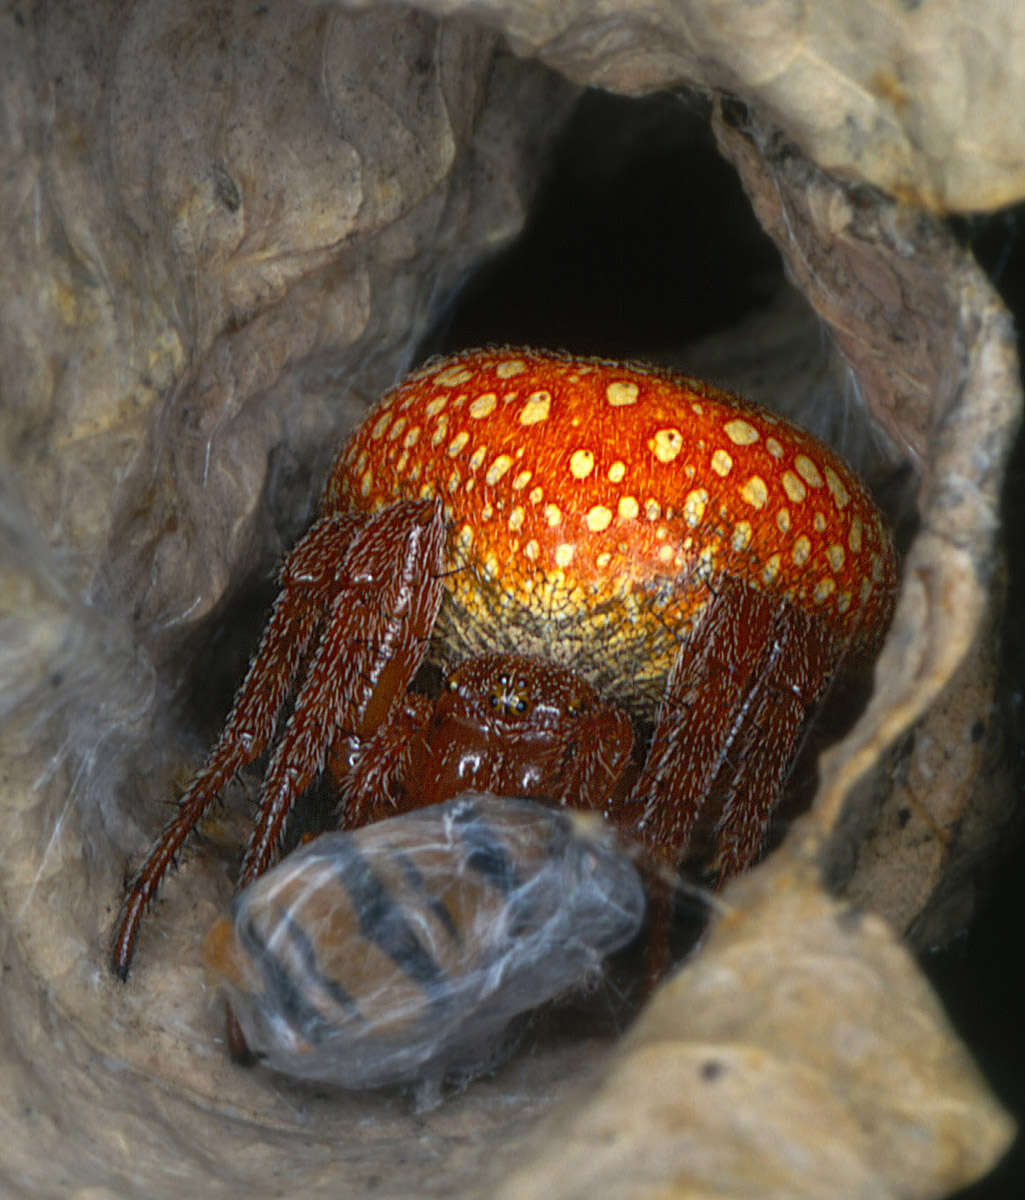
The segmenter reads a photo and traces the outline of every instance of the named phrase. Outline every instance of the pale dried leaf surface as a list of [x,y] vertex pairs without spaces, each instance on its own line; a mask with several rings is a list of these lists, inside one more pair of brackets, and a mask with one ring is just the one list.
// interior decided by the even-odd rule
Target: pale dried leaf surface
[[812,862],[786,851],[722,893],[723,908],[698,956],[660,989],[591,1092],[561,1114],[529,1168],[509,1181],[500,1193],[504,1200],[599,1197],[720,1197],[724,1200],[843,1196],[852,1200],[924,1200],[945,1195],[977,1177],[1006,1149],[1015,1125],[994,1101],[914,962],[884,922],[829,898],[822,891]]
[[[518,53],[537,57],[576,80],[633,95],[683,85],[729,92],[759,107],[818,163],[838,175],[873,184],[912,204],[940,210],[990,209],[1014,202],[1025,193],[1025,134],[1018,116],[1025,101],[1025,76],[1017,68],[1025,51],[1025,15],[1015,0],[939,0],[923,5],[890,0],[864,7],[839,0],[778,0],[756,5],[737,0],[710,5],[700,0],[577,0],[553,5],[530,0],[423,0],[422,6],[443,14],[470,14],[504,33]],[[375,0],[344,0],[351,8],[372,5]]]
[[999,719],[994,692],[999,670],[1000,630],[1006,590],[996,580],[977,636],[950,682],[925,713],[883,758],[882,765],[847,807],[834,851],[834,876],[848,876],[843,893],[852,903],[885,912],[889,922],[917,948],[926,950],[945,945],[955,932],[967,928],[986,893],[986,872],[979,867],[991,859],[1002,841],[1012,847],[1020,831],[1020,816],[1006,736]]

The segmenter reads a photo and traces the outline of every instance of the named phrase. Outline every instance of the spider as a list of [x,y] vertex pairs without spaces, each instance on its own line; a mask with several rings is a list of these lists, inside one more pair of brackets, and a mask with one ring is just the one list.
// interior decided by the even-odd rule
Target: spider
[[[243,861],[240,889],[275,863],[289,811],[324,767],[337,789],[343,829],[474,790],[599,810],[665,865],[704,855],[719,884],[755,863],[803,727],[842,661],[871,654],[887,628],[894,602],[896,562],[890,533],[862,484],[825,445],[782,419],[708,384],[645,366],[522,348],[488,348],[431,361],[382,398],[342,449],[330,474],[321,516],[283,562],[279,597],[219,739],[128,888],[112,949],[112,970],[127,978],[144,912],[185,840],[237,771],[271,748],[256,824]],[[426,661],[449,672],[438,700],[410,688]],[[275,740],[277,718],[291,695],[293,710]]]

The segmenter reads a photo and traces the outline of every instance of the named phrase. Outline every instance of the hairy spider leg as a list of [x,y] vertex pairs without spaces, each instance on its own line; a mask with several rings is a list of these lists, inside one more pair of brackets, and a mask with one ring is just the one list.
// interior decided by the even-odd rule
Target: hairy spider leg
[[238,883],[239,891],[269,868],[277,857],[286,819],[292,807],[323,766],[329,749],[339,736],[363,741],[373,734],[405,699],[406,691],[424,658],[441,599],[445,527],[440,505],[423,502],[400,503],[368,519],[351,541],[339,569],[339,586],[292,711],[268,767],[256,825],[246,853]]
[[652,745],[629,802],[642,806],[636,829],[655,855],[672,855],[672,866],[713,833],[718,847],[716,866],[719,886],[754,863],[759,857],[766,826],[779,795],[802,728],[839,659],[841,650],[821,626],[789,601],[755,590],[742,580],[720,580],[693,634],[682,644],[659,708]]
[[[429,542],[438,560],[443,539],[441,516],[432,503],[399,504],[378,518],[334,513],[316,522],[284,561],[280,574],[281,590],[264,633],[215,748],[182,797],[177,812],[130,883],[120,913],[111,956],[112,970],[124,981],[130,970],[142,916],[189,834],[237,772],[264,752],[274,734],[277,718],[309,648],[325,624],[325,615],[337,611],[339,593],[370,587],[366,567],[394,571],[397,526],[408,529],[411,543],[421,550]],[[361,681],[356,693],[363,698],[364,719],[373,715],[376,691]],[[281,822],[268,840],[265,829],[258,856],[276,852]],[[391,552],[386,563],[368,557],[366,546],[381,548],[382,539]],[[313,670],[312,662],[297,698],[297,707]],[[291,786],[302,775],[286,771]],[[281,805],[280,787],[274,798]],[[291,793],[294,802],[301,788]],[[278,815],[275,807],[269,823]]]

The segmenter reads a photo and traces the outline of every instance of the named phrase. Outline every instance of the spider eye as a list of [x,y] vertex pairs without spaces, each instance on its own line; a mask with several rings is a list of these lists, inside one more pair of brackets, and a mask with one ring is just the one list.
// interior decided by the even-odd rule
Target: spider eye
[[527,711],[529,706],[528,702],[525,698],[521,697],[517,700],[516,709],[517,713],[523,713]]
[[498,702],[498,696],[494,693],[489,694],[489,704],[492,709],[497,708]]

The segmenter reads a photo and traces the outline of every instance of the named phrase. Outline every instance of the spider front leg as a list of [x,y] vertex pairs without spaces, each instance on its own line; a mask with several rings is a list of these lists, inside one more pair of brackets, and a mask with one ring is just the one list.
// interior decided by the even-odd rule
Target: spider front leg
[[779,799],[805,720],[822,695],[843,653],[823,625],[796,605],[752,588],[741,580],[720,580],[696,629],[681,648],[667,684],[646,764],[630,799],[644,806],[637,829],[656,856],[673,865],[696,850],[711,848],[718,886],[753,864],[759,858],[769,818]]
[[363,740],[341,730],[328,755],[327,769],[336,790],[338,828],[345,830],[355,829],[422,807],[427,803],[417,785],[422,780],[428,755],[427,739],[434,706],[427,696],[408,693],[370,738]]
[[[214,750],[181,799],[178,813],[161,835],[128,887],[119,918],[111,958],[112,971],[124,980],[129,973],[142,916],[188,836],[236,773],[264,751],[273,735],[277,717],[312,642],[321,638],[297,700],[300,737],[311,733],[309,715],[312,682],[315,697],[324,697],[325,641],[336,646],[338,630],[350,627],[336,616],[348,597],[354,612],[367,609],[364,593],[376,589],[379,607],[386,596],[419,617],[424,607],[436,611],[440,590],[429,582],[415,604],[409,599],[410,584],[419,563],[438,563],[443,536],[440,513],[429,503],[397,505],[374,518],[334,513],[317,521],[284,562],[281,573],[282,589],[260,644]],[[285,814],[299,792],[307,786],[323,754],[324,744],[297,745],[296,731],[286,732],[287,762],[279,750],[272,761],[274,788],[265,790],[257,834],[265,832],[254,858],[252,845],[246,859],[251,878],[265,868],[276,848]],[[368,621],[367,644],[336,666],[338,698],[346,698],[345,716],[373,721],[380,694],[392,681],[386,667],[375,666],[370,647],[381,621]],[[375,683],[356,676],[348,667],[372,672]],[[385,633],[394,632],[385,619]]]
[[237,887],[242,888],[265,871],[276,859],[287,814],[323,766],[329,750],[342,738],[361,744],[389,721],[423,661],[441,601],[445,527],[440,506],[425,502],[400,503],[369,519],[353,539],[340,568],[337,593],[288,722],[268,768],[257,824],[247,850]]

